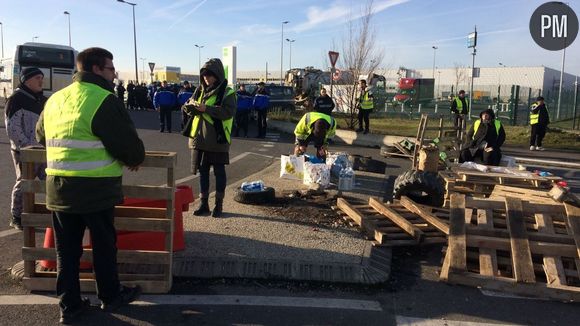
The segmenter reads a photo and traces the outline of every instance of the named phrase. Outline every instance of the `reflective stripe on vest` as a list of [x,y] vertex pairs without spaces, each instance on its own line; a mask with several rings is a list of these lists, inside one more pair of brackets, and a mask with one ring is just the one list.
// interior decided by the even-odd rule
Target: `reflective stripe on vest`
[[[454,99],[456,104],[457,109],[460,114],[463,112],[463,103],[459,97],[455,97]],[[466,105],[467,107],[467,102]]]
[[361,109],[373,109],[373,100],[371,99],[369,99],[369,92],[365,90],[363,95],[361,98]]
[[[192,127],[190,133],[190,137],[193,138],[196,136],[199,124],[202,118],[212,125],[213,125],[213,119],[210,115],[206,113],[202,113],[201,115],[196,115],[192,123]],[[233,117],[222,121],[223,126],[227,141],[231,144],[231,136],[230,138],[233,122]],[[218,97],[215,94],[205,101],[205,106],[210,106],[214,105]],[[234,90],[229,87],[227,87],[224,93],[224,99],[231,94],[235,94]],[[202,91],[198,99],[198,102],[201,102],[203,95]]]
[[[473,140],[481,123],[481,120],[478,120],[474,122],[474,132],[472,138]],[[499,133],[501,126],[501,122],[498,120],[494,120],[495,127],[496,131],[496,135],[500,136],[499,135]]]
[[[530,121],[530,125],[533,125],[538,123],[539,121],[539,110],[538,113],[533,114],[535,113],[530,112],[530,117],[529,115]],[[538,105],[537,101],[536,103],[535,101],[531,106],[531,110],[534,110]]]
[[318,112],[309,112],[304,115],[298,123],[295,129],[295,136],[300,140],[304,140],[309,137],[313,130],[312,125],[318,120],[322,119],[326,121],[330,126],[326,134],[326,138],[333,137],[335,133],[336,127],[336,122],[334,118],[326,114]]
[[112,93],[92,83],[79,82],[74,83],[51,96],[47,102],[44,111],[44,122],[47,159],[46,175],[72,177],[117,177],[122,175],[122,165],[108,153],[100,139],[92,133],[92,121],[97,111],[107,96]]

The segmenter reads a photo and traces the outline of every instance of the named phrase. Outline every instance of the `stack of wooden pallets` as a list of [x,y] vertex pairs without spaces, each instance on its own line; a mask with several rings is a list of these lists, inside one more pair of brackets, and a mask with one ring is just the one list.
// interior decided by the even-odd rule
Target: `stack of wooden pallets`
[[488,197],[493,191],[495,186],[499,185],[529,189],[534,189],[539,190],[552,188],[553,184],[563,179],[556,176],[544,177],[530,173],[526,175],[505,173],[483,172],[476,170],[466,169],[454,167],[449,170],[439,172],[440,177],[443,179],[446,191],[445,198],[445,206],[448,207],[449,198],[452,193],[461,193],[479,197]]
[[568,301],[580,301],[580,208],[567,204],[552,204],[530,202],[513,197],[507,197],[502,200],[475,199],[459,194],[452,194],[450,202],[450,228],[448,245],[440,277],[443,281],[471,286],[518,295],[547,298]]

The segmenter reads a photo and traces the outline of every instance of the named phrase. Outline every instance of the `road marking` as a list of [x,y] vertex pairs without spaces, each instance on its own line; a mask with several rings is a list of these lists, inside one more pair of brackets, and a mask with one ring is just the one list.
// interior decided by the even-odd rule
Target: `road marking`
[[[258,153],[250,152],[245,152],[238,155],[230,160],[230,164],[232,164],[243,159],[244,158],[250,155],[252,155],[264,157],[268,158],[272,158],[274,157]],[[174,182],[177,184],[182,184],[189,181],[199,178],[199,174],[195,174],[197,175],[190,175],[186,177],[179,179]],[[211,168],[210,169],[210,174],[213,170],[213,167]],[[259,151],[267,151],[266,149],[262,150],[261,148]],[[166,186],[166,184],[165,184],[161,186]]]
[[0,238],[10,236],[18,233],[21,232],[21,231],[13,229],[8,229],[10,230],[0,231]]
[[271,148],[275,146],[274,144],[263,144],[262,146],[264,147]]
[[257,150],[260,152],[266,152],[270,150],[265,148],[261,148]]
[[401,316],[396,316],[396,322],[398,326],[481,326],[485,325],[502,326],[508,326],[519,325],[517,324],[507,324],[483,322],[458,321],[443,319],[428,319],[411,317]]
[[[248,296],[226,295],[142,295],[139,300],[132,303],[134,305],[144,306],[161,305],[203,305],[218,306],[222,305],[239,306],[259,306],[282,307],[305,308],[333,309],[352,310],[375,311],[379,312],[383,310],[378,301],[364,300],[357,300],[325,298],[290,297],[268,296]],[[52,296],[32,295],[2,295],[0,298],[0,305],[54,305],[58,304],[58,298]],[[94,294],[89,297],[95,305],[98,301]]]

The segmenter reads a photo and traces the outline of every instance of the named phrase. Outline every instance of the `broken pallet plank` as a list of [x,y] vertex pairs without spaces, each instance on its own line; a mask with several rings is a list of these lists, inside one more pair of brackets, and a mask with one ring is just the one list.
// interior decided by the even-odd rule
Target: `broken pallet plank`
[[380,201],[370,196],[369,200],[369,204],[376,210],[382,214],[406,232],[418,243],[419,243],[423,240],[424,234],[420,229],[415,226],[395,211],[387,207]]
[[430,224],[442,232],[446,235],[449,235],[449,227],[448,223],[442,220],[431,213],[427,211],[405,196],[402,196],[400,200],[400,204],[404,206],[408,210],[418,215]]

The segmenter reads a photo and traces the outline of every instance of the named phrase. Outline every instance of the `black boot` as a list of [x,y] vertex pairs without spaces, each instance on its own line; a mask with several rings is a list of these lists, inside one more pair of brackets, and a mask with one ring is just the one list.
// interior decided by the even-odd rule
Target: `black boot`
[[200,198],[201,202],[199,206],[193,213],[196,217],[197,216],[208,214],[210,213],[209,205],[207,196],[204,198]]
[[212,212],[211,216],[215,218],[220,217],[221,217],[223,210],[223,199],[216,199],[215,204],[215,206]]

